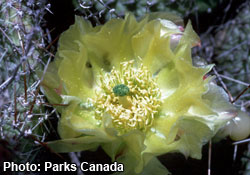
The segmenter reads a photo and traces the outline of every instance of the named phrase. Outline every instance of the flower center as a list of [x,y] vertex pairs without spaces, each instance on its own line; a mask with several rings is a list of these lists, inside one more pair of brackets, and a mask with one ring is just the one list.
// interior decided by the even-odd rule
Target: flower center
[[120,69],[116,70],[117,69],[113,68],[110,73],[101,73],[100,82],[100,89],[96,93],[96,99],[94,99],[94,105],[96,109],[95,114],[96,119],[102,120],[105,113],[108,113],[111,117],[113,125],[119,132],[120,134],[125,133],[132,130],[137,129],[144,131],[148,129],[153,123],[155,115],[157,114],[160,106],[162,102],[161,99],[161,94],[159,89],[156,83],[151,74],[146,67],[141,64],[138,68],[135,68],[133,59],[132,61],[120,63]]

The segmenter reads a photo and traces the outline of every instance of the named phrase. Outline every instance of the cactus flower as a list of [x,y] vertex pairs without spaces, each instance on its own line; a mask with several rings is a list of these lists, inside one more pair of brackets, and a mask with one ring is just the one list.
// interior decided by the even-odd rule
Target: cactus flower
[[153,174],[168,174],[167,169],[158,161],[157,156],[170,152],[179,152],[190,157],[200,159],[202,146],[210,139],[230,120],[237,115],[235,108],[222,97],[220,88],[212,82],[212,77],[203,78],[211,69],[213,65],[194,66],[191,57],[191,48],[200,43],[199,38],[193,30],[189,21],[184,31],[179,25],[181,21],[178,17],[164,13],[156,13],[145,16],[142,20],[138,21],[130,14],[126,15],[124,19],[113,19],[102,25],[94,27],[87,21],[79,17],[75,17],[75,24],[61,35],[55,61],[50,64],[42,84],[43,91],[51,103],[69,104],[66,106],[58,107],[61,117],[58,124],[58,132],[61,139],[47,143],[55,152],[71,152],[96,149],[100,146],[113,160],[124,164],[126,174]]

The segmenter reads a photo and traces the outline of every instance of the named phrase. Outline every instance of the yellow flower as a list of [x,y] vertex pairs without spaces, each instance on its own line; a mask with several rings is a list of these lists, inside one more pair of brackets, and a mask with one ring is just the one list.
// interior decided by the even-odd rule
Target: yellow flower
[[226,112],[236,109],[222,97],[220,88],[213,84],[210,77],[203,79],[204,75],[211,70],[212,65],[196,67],[192,65],[191,48],[199,43],[199,39],[188,22],[185,31],[179,26],[181,19],[172,15],[164,13],[156,13],[148,15],[138,22],[131,14],[126,15],[125,19],[113,19],[101,26],[94,27],[88,22],[79,17],[75,17],[75,22],[60,38],[58,51],[55,60],[49,67],[42,84],[44,92],[51,103],[59,103],[68,104],[68,106],[58,108],[61,116],[58,126],[58,131],[62,139],[50,142],[49,147],[58,152],[67,152],[87,150],[93,150],[100,146],[113,160],[125,164],[125,174],[146,173],[167,174],[167,170],[161,165],[156,156],[170,152],[181,152],[186,156],[201,159],[201,147],[222,127],[233,117]]

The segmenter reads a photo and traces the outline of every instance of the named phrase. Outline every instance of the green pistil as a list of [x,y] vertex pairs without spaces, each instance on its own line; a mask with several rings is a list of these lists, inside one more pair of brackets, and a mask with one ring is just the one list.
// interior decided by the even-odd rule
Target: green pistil
[[123,97],[124,96],[128,95],[129,91],[129,89],[126,85],[122,84],[117,84],[119,85],[116,85],[113,89],[114,94],[117,96]]

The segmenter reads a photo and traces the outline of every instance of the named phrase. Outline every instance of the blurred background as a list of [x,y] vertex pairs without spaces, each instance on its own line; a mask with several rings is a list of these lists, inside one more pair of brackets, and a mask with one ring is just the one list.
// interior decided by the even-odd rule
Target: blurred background
[[[50,150],[46,145],[47,141],[59,139],[57,132],[58,113],[48,102],[40,90],[41,79],[35,74],[37,70],[45,70],[50,62],[54,59],[60,34],[69,28],[74,22],[74,16],[78,15],[91,21],[93,26],[100,25],[113,18],[123,18],[126,12],[132,12],[139,19],[147,13],[161,11],[173,13],[182,17],[185,24],[190,19],[195,30],[201,38],[201,46],[193,49],[193,58],[208,63],[213,63],[217,66],[209,73],[216,76],[216,81],[228,93],[230,101],[243,111],[250,112],[250,91],[249,87],[250,79],[250,0],[143,0],[0,0],[0,173],[3,161],[13,161],[17,163],[40,163],[46,161],[50,161],[54,163],[77,163],[87,161],[93,163],[107,163],[111,161],[100,148],[94,152],[87,151],[79,153],[57,154]],[[209,144],[204,146],[202,160],[187,158],[180,154],[174,153],[164,155],[159,157],[160,161],[164,164],[173,175],[181,175],[185,174],[200,175],[208,174],[208,163],[211,163],[211,175],[239,175],[250,175],[250,142],[236,143],[227,138],[218,142],[213,142],[210,146],[211,160],[208,155]],[[5,174],[43,174],[41,173],[11,173],[5,172]],[[83,174],[81,171],[74,174]]]

